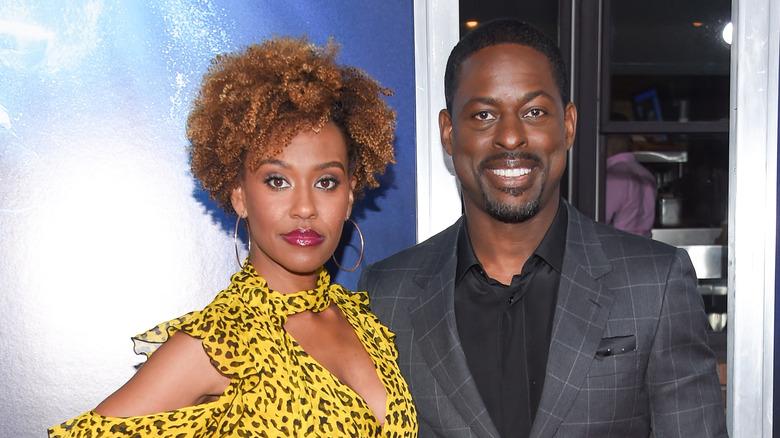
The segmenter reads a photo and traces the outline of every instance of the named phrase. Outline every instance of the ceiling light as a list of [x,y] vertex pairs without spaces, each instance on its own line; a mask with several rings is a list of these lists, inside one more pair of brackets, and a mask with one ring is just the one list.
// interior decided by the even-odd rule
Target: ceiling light
[[732,37],[733,27],[732,22],[728,22],[724,27],[722,33],[722,37],[725,42],[730,45],[732,42]]

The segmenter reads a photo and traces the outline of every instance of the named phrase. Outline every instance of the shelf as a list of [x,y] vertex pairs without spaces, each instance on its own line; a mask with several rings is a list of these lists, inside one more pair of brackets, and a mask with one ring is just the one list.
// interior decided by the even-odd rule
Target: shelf
[[634,151],[634,155],[637,162],[644,163],[686,163],[688,160],[688,155],[687,151],[650,151],[645,150],[641,151]]
[[623,121],[608,121],[602,124],[601,134],[673,134],[688,133],[692,134],[699,133],[729,133],[729,120],[719,120],[717,121],[702,121],[688,122],[666,121],[653,122]]

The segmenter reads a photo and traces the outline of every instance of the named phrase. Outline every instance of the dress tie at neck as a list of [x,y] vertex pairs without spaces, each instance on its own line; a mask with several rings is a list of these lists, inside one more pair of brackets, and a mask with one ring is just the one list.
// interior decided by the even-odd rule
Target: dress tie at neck
[[269,289],[267,282],[263,277],[258,274],[247,258],[241,272],[237,274],[243,277],[238,282],[243,296],[251,301],[268,301],[275,310],[276,314],[285,317],[308,310],[315,312],[320,312],[330,306],[331,302],[330,288],[339,285],[331,285],[330,276],[324,267],[319,267],[317,283],[314,289],[306,290],[285,294]]

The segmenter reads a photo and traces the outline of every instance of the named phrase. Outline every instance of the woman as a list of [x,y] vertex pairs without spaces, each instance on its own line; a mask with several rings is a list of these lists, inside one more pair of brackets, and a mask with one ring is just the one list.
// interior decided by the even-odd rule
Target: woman
[[150,356],[132,379],[93,410],[49,430],[50,437],[162,436],[167,437],[223,436],[416,437],[416,415],[407,386],[395,362],[397,355],[390,332],[368,311],[368,297],[333,284],[323,265],[334,252],[356,195],[362,194],[364,188],[377,186],[375,175],[394,159],[392,146],[395,115],[379,95],[391,93],[362,71],[335,64],[336,48],[332,42],[319,48],[302,39],[279,38],[249,47],[244,53],[217,56],[206,75],[187,124],[193,173],[221,207],[247,221],[250,251],[242,269],[208,307],[163,324],[135,338],[137,351]]

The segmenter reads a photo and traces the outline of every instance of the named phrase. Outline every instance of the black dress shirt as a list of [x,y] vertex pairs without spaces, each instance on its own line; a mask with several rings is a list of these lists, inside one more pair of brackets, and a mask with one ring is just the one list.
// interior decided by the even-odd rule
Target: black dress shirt
[[474,252],[465,225],[461,230],[458,243],[455,294],[455,313],[459,335],[469,368],[492,420],[502,437],[527,437],[538,408],[544,381],[557,294],[566,242],[567,210],[560,202],[558,211],[551,226],[538,247],[513,278],[510,285],[505,285],[487,276]]

